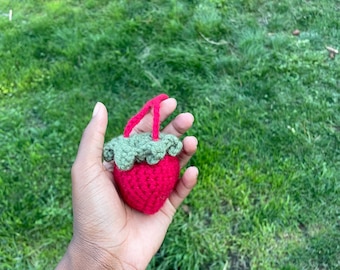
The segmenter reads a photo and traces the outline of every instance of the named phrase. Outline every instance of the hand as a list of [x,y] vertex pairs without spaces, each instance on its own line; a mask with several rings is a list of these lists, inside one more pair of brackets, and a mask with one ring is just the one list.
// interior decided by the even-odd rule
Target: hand
[[[76,160],[72,168],[72,193],[74,218],[73,237],[67,251],[56,269],[145,269],[163,241],[168,228],[178,207],[190,192],[197,182],[198,171],[197,167],[190,167],[186,170],[162,208],[155,215],[145,215],[131,208],[121,200],[114,183],[111,164],[101,162],[104,140],[108,119],[106,108],[102,103],[97,103],[93,113],[93,117],[85,130],[81,140]],[[192,126],[194,119],[190,113],[184,113],[179,115],[165,127],[162,132],[173,134],[180,137]],[[195,152],[197,145],[197,138],[189,136],[183,139],[183,149],[179,157],[180,159],[181,167],[185,166]],[[161,103],[160,115],[163,122],[176,108],[176,99],[169,98]],[[152,127],[152,116],[150,111],[135,128],[133,132],[150,132]]]

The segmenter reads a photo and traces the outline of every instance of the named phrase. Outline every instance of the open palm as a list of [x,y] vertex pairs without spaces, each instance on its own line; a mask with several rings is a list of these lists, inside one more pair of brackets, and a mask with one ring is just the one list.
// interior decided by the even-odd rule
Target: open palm
[[[198,169],[194,167],[188,168],[159,212],[153,215],[146,215],[131,208],[121,200],[115,185],[112,173],[112,164],[102,162],[102,153],[107,123],[107,111],[103,104],[97,103],[92,119],[84,132],[79,148],[77,158],[72,169],[72,185],[74,220],[74,234],[67,254],[59,266],[66,266],[66,262],[70,263],[67,257],[72,257],[74,268],[85,269],[95,269],[95,263],[98,268],[111,269],[145,269],[152,258],[159,248],[163,241],[168,228],[178,207],[197,182]],[[162,132],[172,134],[178,137],[182,136],[192,125],[194,117],[189,113],[184,113],[179,115],[165,127]],[[190,136],[183,139],[183,149],[179,157],[180,159],[181,167],[185,166],[196,150],[197,144],[196,138]],[[176,101],[171,98],[161,102],[160,116],[162,122],[176,109]],[[152,128],[152,116],[150,111],[135,128],[133,132],[139,133],[144,132],[150,132]]]

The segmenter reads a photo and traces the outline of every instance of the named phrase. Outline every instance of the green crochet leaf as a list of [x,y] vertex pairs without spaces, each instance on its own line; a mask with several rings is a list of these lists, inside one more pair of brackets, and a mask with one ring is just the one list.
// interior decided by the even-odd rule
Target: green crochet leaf
[[109,142],[105,144],[103,155],[105,161],[114,161],[118,168],[122,170],[130,170],[135,162],[141,162],[145,161],[151,165],[157,164],[167,154],[173,156],[177,156],[182,149],[182,143],[176,136],[169,134],[160,134],[160,137],[158,141],[153,141],[150,133],[143,133],[139,134],[134,134],[127,138],[123,137],[122,135],[113,139]]

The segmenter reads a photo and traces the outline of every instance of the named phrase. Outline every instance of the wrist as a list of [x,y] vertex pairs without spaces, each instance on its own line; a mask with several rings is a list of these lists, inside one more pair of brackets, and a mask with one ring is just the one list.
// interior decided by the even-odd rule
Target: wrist
[[135,270],[135,268],[126,264],[119,260],[117,256],[99,248],[94,245],[76,243],[74,240],[72,240],[64,256],[58,265],[56,270],[66,270],[70,269],[75,270],[82,269],[80,270],[92,269],[121,270]]

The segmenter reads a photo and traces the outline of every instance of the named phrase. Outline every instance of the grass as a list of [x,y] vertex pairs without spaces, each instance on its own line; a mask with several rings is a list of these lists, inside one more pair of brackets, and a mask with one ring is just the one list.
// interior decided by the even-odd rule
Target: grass
[[[163,91],[178,99],[179,111],[192,111],[195,117],[195,125],[190,134],[197,136],[200,142],[198,152],[191,162],[200,168],[199,183],[177,214],[163,245],[151,263],[149,269],[338,269],[340,265],[340,180],[339,176],[340,156],[340,57],[330,58],[324,46],[338,46],[340,38],[339,1],[326,0],[314,1],[291,0],[275,1],[249,0],[151,1],[147,2],[119,1],[4,1],[0,3],[0,14],[13,10],[13,20],[0,16],[0,226],[0,269],[49,269],[54,267],[63,254],[72,234],[70,170],[82,131],[90,117],[95,102],[99,100],[107,105],[110,117],[107,139],[122,133],[126,121],[146,100]],[[301,30],[300,36],[292,36],[293,29]]]

